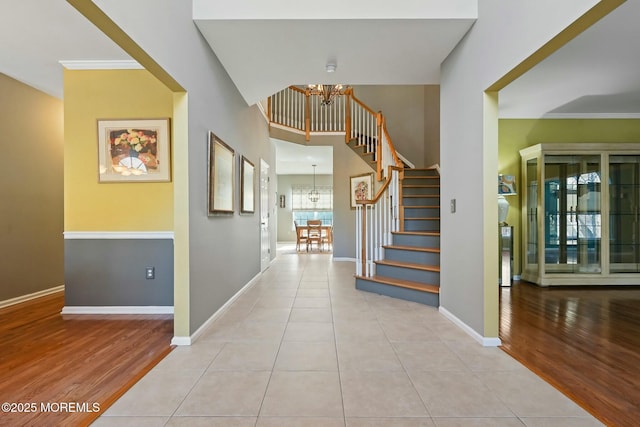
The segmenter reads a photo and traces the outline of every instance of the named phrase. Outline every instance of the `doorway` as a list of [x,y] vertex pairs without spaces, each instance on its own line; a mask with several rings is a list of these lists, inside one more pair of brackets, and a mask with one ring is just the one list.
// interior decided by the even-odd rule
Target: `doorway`
[[269,217],[269,211],[270,207],[269,198],[270,191],[269,172],[269,164],[262,159],[260,161],[260,222],[261,256],[261,271],[264,272],[269,267],[271,259],[270,246]]

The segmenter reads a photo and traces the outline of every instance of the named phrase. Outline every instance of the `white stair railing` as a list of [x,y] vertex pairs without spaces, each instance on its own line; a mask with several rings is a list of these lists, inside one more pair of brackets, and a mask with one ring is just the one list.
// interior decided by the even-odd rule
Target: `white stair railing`
[[379,120],[378,118],[379,114],[373,111],[352,95],[350,98],[350,110],[351,114],[350,129],[350,139],[356,139],[359,145],[365,145],[365,153],[374,153],[374,160],[378,147]]
[[305,120],[307,116],[306,109],[306,92],[296,87],[289,87],[269,97],[268,102],[268,114],[270,122],[283,126],[303,131],[307,128]]
[[340,95],[335,97],[333,102],[329,105],[322,105],[320,95],[310,95],[309,99],[310,113],[310,132],[337,132],[344,133],[346,120],[346,97]]
[[366,277],[375,276],[375,262],[384,258],[384,246],[392,243],[392,232],[400,231],[400,218],[399,220],[401,191],[400,182],[402,178],[402,169],[394,166],[389,166],[387,173],[388,178],[372,200],[358,202],[356,208],[356,275]]

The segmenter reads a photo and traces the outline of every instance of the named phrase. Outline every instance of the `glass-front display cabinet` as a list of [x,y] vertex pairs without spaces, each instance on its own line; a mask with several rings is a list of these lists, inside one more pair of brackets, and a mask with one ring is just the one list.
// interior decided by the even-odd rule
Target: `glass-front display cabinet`
[[522,279],[544,286],[561,285],[640,285],[640,229],[638,224],[640,212],[640,143],[543,143],[521,150],[523,191],[522,202],[522,256],[523,264]]

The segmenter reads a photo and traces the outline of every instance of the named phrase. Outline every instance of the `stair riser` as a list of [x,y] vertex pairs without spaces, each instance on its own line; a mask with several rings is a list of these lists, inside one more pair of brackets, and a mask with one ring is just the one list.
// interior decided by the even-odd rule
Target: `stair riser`
[[356,289],[405,300],[419,303],[435,307],[439,307],[439,295],[437,294],[425,292],[383,284],[366,280],[367,279],[356,278]]
[[440,187],[407,187],[403,186],[403,195],[436,195],[436,196],[440,194]]
[[434,176],[439,177],[439,176],[436,170],[430,169],[424,170],[426,169],[413,169],[409,168],[404,170],[405,176]]
[[440,181],[439,179],[418,177],[414,178],[405,176],[405,177],[402,182],[403,185],[433,185],[438,186],[440,185]]
[[416,235],[394,234],[392,239],[394,245],[403,246],[425,247],[440,248],[440,236],[436,235],[435,236],[425,235]]
[[439,206],[440,202],[440,197],[403,197],[403,202],[404,206]]
[[406,220],[404,223],[404,231],[440,231],[440,220]]
[[433,207],[431,208],[414,208],[404,209],[404,214],[405,218],[423,218],[427,217],[432,218],[440,218],[440,208]]
[[439,285],[440,281],[440,276],[439,272],[434,272],[401,267],[377,264],[376,267],[376,273],[377,275],[389,277],[402,280],[406,280],[430,284]]
[[390,260],[407,262],[412,263],[436,266],[440,265],[440,253],[414,251],[398,249],[393,249],[387,248],[385,251],[385,259]]

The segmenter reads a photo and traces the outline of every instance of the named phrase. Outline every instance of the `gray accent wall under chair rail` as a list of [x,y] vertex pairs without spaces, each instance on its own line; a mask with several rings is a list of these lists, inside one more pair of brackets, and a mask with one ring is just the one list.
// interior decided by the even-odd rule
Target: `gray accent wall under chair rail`
[[[173,240],[169,239],[65,239],[64,249],[65,253],[65,306],[173,306]],[[145,273],[145,267],[155,267],[155,279],[147,279]]]

